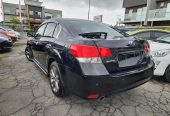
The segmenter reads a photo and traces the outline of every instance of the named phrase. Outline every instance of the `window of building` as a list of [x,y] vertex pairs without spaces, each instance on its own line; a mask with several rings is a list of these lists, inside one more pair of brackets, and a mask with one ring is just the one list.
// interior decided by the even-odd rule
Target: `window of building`
[[34,14],[33,11],[29,11],[29,14],[32,15]]
[[132,16],[133,12],[133,9],[130,9],[129,12],[129,16]]
[[160,2],[160,8],[163,8],[165,4],[165,2]]
[[54,16],[50,13],[45,13],[45,17],[53,18],[52,17]]
[[56,25],[55,23],[48,23],[46,29],[44,33],[44,36],[51,37],[53,37],[53,35]]
[[58,13],[57,18],[61,18],[61,15],[59,14]]
[[9,22],[10,21],[12,17],[8,15],[5,15],[4,20],[5,18],[5,21]]
[[[25,15],[25,10],[22,9],[21,12],[22,15]],[[19,9],[16,9],[16,15],[19,15]]]
[[4,7],[4,12],[7,13],[11,13],[10,8],[8,7]]
[[39,12],[38,13],[38,14],[41,18],[41,14],[43,13]]
[[19,9],[16,9],[16,15],[19,15]]

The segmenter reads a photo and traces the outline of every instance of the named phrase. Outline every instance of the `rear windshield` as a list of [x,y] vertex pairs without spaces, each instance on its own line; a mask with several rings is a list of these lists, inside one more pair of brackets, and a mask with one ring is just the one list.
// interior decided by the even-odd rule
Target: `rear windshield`
[[[92,37],[96,39],[113,39],[117,37],[122,37],[123,35],[119,33],[119,32],[105,24],[101,23],[99,23],[91,21],[65,21],[65,23],[67,27],[73,34],[78,35],[85,37],[85,36],[88,38]],[[87,34],[89,36],[86,36]],[[95,34],[95,38],[94,36]],[[99,35],[101,36],[98,36]],[[99,38],[100,37],[102,38]]]

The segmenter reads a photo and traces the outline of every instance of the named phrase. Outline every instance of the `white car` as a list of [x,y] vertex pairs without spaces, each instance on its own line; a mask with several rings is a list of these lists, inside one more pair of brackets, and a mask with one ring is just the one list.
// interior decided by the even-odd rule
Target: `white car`
[[153,57],[155,63],[155,67],[154,74],[156,76],[164,76],[167,81],[170,82],[170,34],[163,36],[159,38],[155,41],[149,41],[151,49],[151,54]]

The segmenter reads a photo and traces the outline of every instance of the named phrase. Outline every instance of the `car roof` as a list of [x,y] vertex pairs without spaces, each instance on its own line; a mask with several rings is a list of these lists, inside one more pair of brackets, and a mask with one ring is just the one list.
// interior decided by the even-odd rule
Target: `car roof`
[[[53,18],[49,19],[42,23],[43,24],[44,23],[53,22],[57,22],[61,24],[64,24],[64,21],[85,21],[97,23],[101,23],[99,22],[98,22],[90,20],[83,19],[69,18]],[[108,26],[110,25],[103,23],[101,24],[104,24]]]
[[68,18],[52,18],[47,20],[46,20],[42,23],[52,22],[56,22],[69,21],[80,21],[84,20],[85,21],[89,21],[84,19],[80,19]]
[[132,35],[142,32],[149,31],[158,31],[163,32],[170,33],[170,31],[161,29],[138,29],[140,30],[133,31],[129,34]]

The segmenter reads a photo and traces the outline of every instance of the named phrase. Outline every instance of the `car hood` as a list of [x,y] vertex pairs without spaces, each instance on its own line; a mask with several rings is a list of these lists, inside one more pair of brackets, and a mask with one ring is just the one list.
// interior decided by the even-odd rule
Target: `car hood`
[[153,41],[147,41],[150,43],[151,51],[151,52],[161,50],[170,49],[170,44],[166,43],[155,42]]

